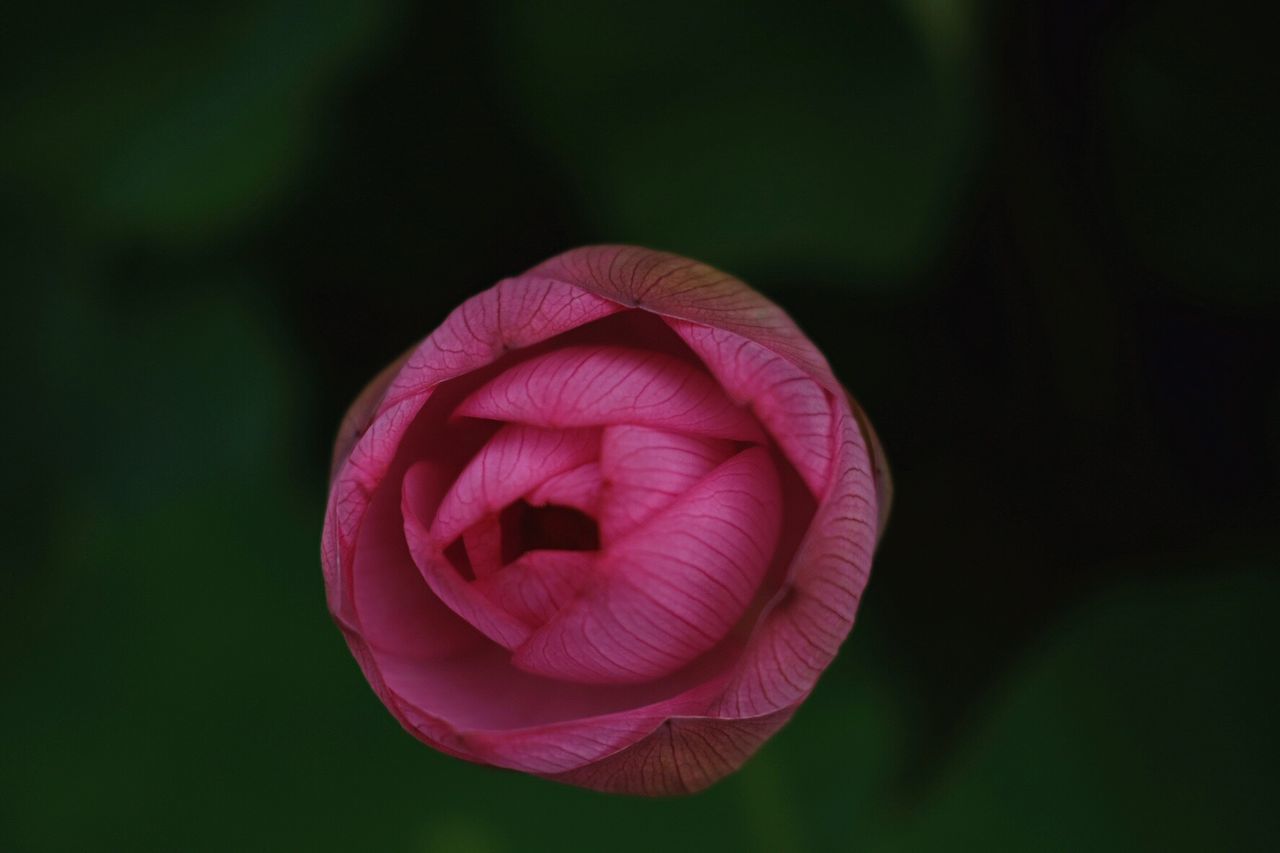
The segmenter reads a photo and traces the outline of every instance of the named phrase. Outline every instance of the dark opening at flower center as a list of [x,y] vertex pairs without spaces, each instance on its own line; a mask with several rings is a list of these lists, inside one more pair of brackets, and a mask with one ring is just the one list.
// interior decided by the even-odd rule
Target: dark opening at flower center
[[504,509],[500,516],[502,535],[502,562],[509,564],[526,552],[536,550],[586,551],[598,550],[601,544],[596,520],[576,509],[553,505],[534,507],[523,501],[516,501]]

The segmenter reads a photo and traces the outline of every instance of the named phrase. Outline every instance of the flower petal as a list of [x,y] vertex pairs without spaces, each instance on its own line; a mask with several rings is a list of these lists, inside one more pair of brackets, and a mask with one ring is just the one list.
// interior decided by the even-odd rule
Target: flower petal
[[579,288],[538,275],[527,273],[516,278],[506,279],[463,303],[412,353],[386,392],[386,401],[393,402],[432,387],[444,379],[465,374],[491,363],[509,351],[529,346],[622,310],[616,301],[585,292]]
[[620,425],[604,428],[601,439],[600,471],[607,484],[601,505],[599,519],[601,542],[606,545],[633,530],[676,499],[733,454],[735,448],[732,442],[686,435],[644,426]]
[[551,477],[592,461],[598,453],[599,433],[593,429],[545,429],[519,424],[509,424],[500,429],[468,464],[443,499],[431,526],[431,537],[442,549],[484,517],[498,512]]
[[329,608],[341,625],[353,630],[347,615],[351,606],[349,589],[353,554],[363,520],[375,493],[387,475],[403,439],[438,384],[464,376],[495,361],[514,348],[530,346],[623,310],[616,302],[550,278],[527,273],[517,278],[504,280],[457,307],[435,331],[371,383],[350,408],[335,440],[332,480],[321,545],[321,554]]
[[876,490],[878,511],[877,528],[877,537],[882,536],[890,515],[893,499],[894,490],[891,473],[886,455],[877,432],[862,408],[851,395],[846,395],[859,430],[866,440],[871,458],[872,472]]
[[601,245],[576,248],[547,260],[525,274],[539,280],[550,277],[610,300],[665,316],[683,319],[733,332],[763,345],[799,367],[832,393],[843,393],[825,358],[782,309],[731,275],[683,257],[635,246]]
[[833,410],[829,393],[801,369],[766,347],[732,332],[674,318],[668,323],[698,355],[733,399],[748,404],[800,475],[814,496],[820,500],[826,492],[831,475]]
[[621,423],[645,424],[682,432],[745,441],[761,440],[763,436],[748,412],[734,404],[706,373],[693,364],[662,353],[619,347],[562,347],[517,364],[474,392],[455,410],[457,415],[524,423],[547,428],[589,427]]
[[846,403],[842,400],[837,425],[840,441],[837,447],[832,491],[820,505],[814,521],[793,558],[787,587],[783,589],[752,639],[740,663],[738,673],[713,711],[713,715],[731,718],[762,715],[792,705],[807,696],[851,629],[859,601],[869,576],[877,528],[877,498],[866,444]]
[[592,462],[547,479],[526,496],[527,502],[533,506],[544,506],[553,505],[570,507],[592,516],[596,514],[599,504],[602,481],[602,475],[598,463]]
[[362,390],[345,413],[336,435],[331,460],[330,475],[332,479],[379,408],[387,390],[401,369],[413,354],[415,347],[408,350],[381,370]]
[[403,480],[402,510],[404,527],[404,538],[414,561],[430,589],[452,610],[493,641],[509,649],[517,648],[528,638],[530,630],[524,623],[495,604],[470,582],[463,578],[436,545],[419,513],[419,508],[429,503],[426,496],[439,486],[431,463],[419,462],[408,469]]
[[697,717],[668,719],[656,730],[639,742],[606,758],[567,772],[545,775],[552,780],[606,792],[650,796],[682,795],[700,791],[737,769],[770,737],[790,719],[795,708],[788,708],[764,716],[731,720],[715,720]]
[[353,620],[359,624],[365,640],[377,652],[385,652],[421,661],[446,657],[469,649],[482,640],[471,627],[441,602],[424,583],[405,542],[398,502],[394,493],[379,494],[369,511],[354,556],[355,571],[352,586]]
[[503,531],[498,515],[487,515],[463,532],[463,542],[473,574],[479,579],[495,573],[502,567],[502,545]]
[[578,551],[537,550],[527,552],[494,574],[476,582],[475,587],[501,608],[532,627],[543,625],[572,600],[592,576],[597,557],[596,552]]
[[763,448],[750,448],[721,464],[676,502],[603,552],[597,581],[516,650],[512,661],[527,671],[551,677],[593,683],[624,683],[648,680],[674,672],[720,642],[749,605],[770,562],[779,531],[781,511],[778,478],[772,459]]
[[[466,730],[463,735],[469,747],[484,760],[495,765],[540,774],[557,774],[573,770],[608,757],[643,740],[674,715],[700,716],[724,684],[722,661],[712,661],[713,667],[699,666],[695,671],[683,674],[680,682],[687,686],[658,701],[638,701],[627,709],[611,713],[581,716],[547,724],[500,730]],[[587,689],[596,691],[644,691],[652,695],[654,686],[672,682],[668,679],[643,685],[603,686],[566,685],[565,689]],[[521,673],[522,677],[532,679],[536,677]]]

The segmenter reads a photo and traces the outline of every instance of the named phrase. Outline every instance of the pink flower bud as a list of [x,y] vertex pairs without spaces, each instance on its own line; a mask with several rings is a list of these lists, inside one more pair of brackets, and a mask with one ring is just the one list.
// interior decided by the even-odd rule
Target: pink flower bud
[[376,378],[351,407],[339,432],[321,549],[329,607],[373,689],[403,726],[424,743],[458,757],[600,790],[649,795],[696,792],[739,767],[805,700],[851,628],[889,502],[889,479],[874,434],[817,349],[775,304],[728,275],[687,259],[635,247],[599,246],[569,251],[469,299],[426,339]]

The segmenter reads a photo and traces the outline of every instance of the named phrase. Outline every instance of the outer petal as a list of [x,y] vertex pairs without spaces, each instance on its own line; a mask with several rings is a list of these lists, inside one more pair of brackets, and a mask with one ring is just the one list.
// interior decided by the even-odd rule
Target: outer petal
[[430,389],[444,379],[462,375],[489,364],[508,352],[535,344],[622,310],[623,306],[605,296],[588,293],[577,287],[532,272],[506,280],[468,300],[452,312],[443,324],[415,349],[389,387],[383,408],[405,397]]
[[608,757],[571,771],[547,775],[549,779],[607,792],[659,796],[682,795],[700,791],[737,769],[771,736],[790,719],[795,708],[788,708],[759,717],[728,720],[699,717],[669,719],[641,741]]
[[667,317],[678,318],[733,332],[767,347],[810,374],[832,393],[842,392],[824,357],[781,308],[732,276],[687,258],[634,246],[602,245],[577,248],[550,259],[531,270],[528,275],[556,279],[626,306],[640,308]]
[[461,734],[471,751],[487,762],[503,767],[539,774],[558,774],[578,769],[622,752],[649,736],[671,717],[703,714],[710,700],[724,687],[724,665],[736,650],[731,647],[725,647],[682,676],[680,681],[685,687],[670,698],[654,702],[642,702],[626,710],[600,715],[589,715],[550,724],[503,731],[467,731]]
[[411,347],[398,358],[382,369],[362,390],[345,414],[337,432],[331,457],[330,477],[333,478],[376,413],[388,388],[403,366],[413,354],[415,347]]
[[360,570],[352,589],[353,621],[359,622],[365,640],[375,652],[399,655],[421,661],[444,659],[469,650],[481,641],[474,629],[452,612],[424,583],[410,553],[403,534],[399,501],[393,493],[378,495],[365,522],[371,535],[361,536],[355,559]]
[[807,696],[851,629],[861,595],[868,579],[877,532],[876,494],[866,445],[848,406],[841,406],[837,427],[839,438],[831,490],[792,560],[788,585],[780,592],[740,662],[735,677],[714,709],[712,715],[733,718],[763,715],[790,706]]
[[889,518],[892,505],[894,490],[888,460],[877,432],[862,408],[850,394],[846,396],[861,433],[868,442],[871,458],[873,478],[875,483],[878,509],[877,537],[882,536]]

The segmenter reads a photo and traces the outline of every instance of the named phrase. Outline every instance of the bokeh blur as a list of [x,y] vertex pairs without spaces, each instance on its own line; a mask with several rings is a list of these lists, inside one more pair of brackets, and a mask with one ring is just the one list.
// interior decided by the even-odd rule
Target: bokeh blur
[[[1277,653],[1280,647],[1280,174],[1273,33],[1244,2],[872,0],[831,4],[654,0],[648,3],[472,2],[439,9],[395,0],[249,0],[14,5],[0,28],[0,270],[4,281],[5,361],[0,850],[614,851],[1265,850],[1278,844]],[[781,302],[820,345],[878,425],[897,478],[897,503],[854,633],[806,706],[741,772],[695,798],[645,801],[600,795],[444,758],[405,735],[369,690],[325,610],[318,553],[331,433],[363,382],[472,292],[568,247],[604,241],[638,243],[689,255],[734,272]]]

